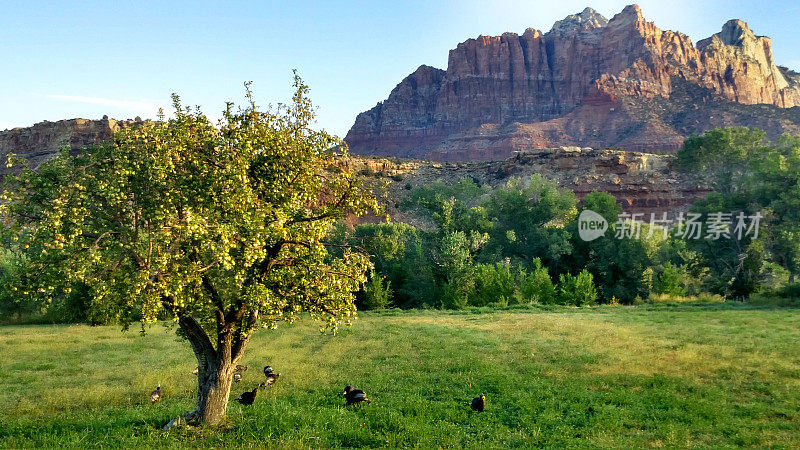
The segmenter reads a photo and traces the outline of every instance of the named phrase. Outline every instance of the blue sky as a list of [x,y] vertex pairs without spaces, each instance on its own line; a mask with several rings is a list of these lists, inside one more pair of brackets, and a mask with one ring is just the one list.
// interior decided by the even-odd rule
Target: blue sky
[[[521,33],[528,27],[549,31],[554,21],[590,6],[610,19],[629,2],[604,0],[523,1],[519,0],[470,1],[315,1],[247,2],[226,1],[202,2],[148,1],[92,2],[76,1],[3,1],[0,53],[5,62],[0,75],[0,129],[74,117],[99,118],[106,114],[114,118],[154,117],[158,106],[168,106],[171,92],[180,94],[185,104],[198,105],[210,116],[218,116],[226,101],[242,102],[244,81],[252,80],[256,98],[263,104],[285,101],[291,93],[291,70],[296,68],[311,88],[311,96],[318,109],[318,126],[343,136],[358,113],[382,101],[401,79],[423,63],[445,69],[449,50],[467,38],[510,31]],[[756,34],[772,37],[776,61],[800,72],[800,37],[796,25],[800,20],[800,4],[791,0],[768,1],[704,0],[648,1],[638,1],[646,19],[663,29],[681,30],[696,41],[717,32],[726,20],[737,17],[748,22]]]

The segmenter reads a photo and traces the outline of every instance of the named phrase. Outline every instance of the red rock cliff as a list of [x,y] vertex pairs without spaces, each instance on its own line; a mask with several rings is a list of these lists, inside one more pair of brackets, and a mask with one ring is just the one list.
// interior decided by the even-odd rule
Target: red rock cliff
[[639,7],[631,4],[609,21],[590,8],[556,23],[548,33],[529,28],[521,36],[513,33],[467,40],[451,50],[446,72],[423,65],[398,85],[386,101],[359,115],[345,139],[354,153],[424,158],[456,161],[502,159],[516,150],[571,145],[594,147],[620,147],[628,150],[675,151],[687,135],[718,126],[743,125],[762,127],[772,136],[787,132],[800,132],[800,107],[800,87],[796,75],[775,65],[769,38],[756,36],[743,21],[728,21],[721,32],[694,45],[685,34],[661,30],[645,20]]

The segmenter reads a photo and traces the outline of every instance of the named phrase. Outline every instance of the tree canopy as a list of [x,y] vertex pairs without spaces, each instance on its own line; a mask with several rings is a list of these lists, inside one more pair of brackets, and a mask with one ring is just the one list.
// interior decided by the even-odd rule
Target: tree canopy
[[686,171],[705,171],[714,181],[715,192],[694,204],[693,211],[704,214],[715,212],[752,215],[763,215],[758,234],[739,239],[701,240],[690,242],[690,246],[702,255],[715,276],[713,290],[731,297],[744,298],[759,288],[765,261],[775,263],[788,271],[790,284],[800,270],[800,229],[798,225],[800,206],[800,137],[786,135],[774,142],[767,142],[764,131],[741,127],[710,130],[700,136],[694,136],[687,140],[677,157]]

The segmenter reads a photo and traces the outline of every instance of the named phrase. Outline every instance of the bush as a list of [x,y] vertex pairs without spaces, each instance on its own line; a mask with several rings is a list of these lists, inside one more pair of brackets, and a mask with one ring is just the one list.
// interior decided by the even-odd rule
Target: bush
[[767,293],[758,293],[751,295],[748,299],[748,303],[753,305],[764,306],[793,307],[800,307],[800,298],[787,298],[779,297],[773,294]]
[[533,262],[534,270],[531,274],[527,274],[523,269],[520,269],[519,276],[519,291],[521,296],[525,302],[544,304],[551,304],[557,302],[557,291],[548,272],[547,268],[543,266],[539,258],[535,258]]
[[436,255],[438,270],[445,281],[442,288],[444,306],[451,309],[461,309],[469,304],[469,300],[475,296],[476,291],[475,268],[473,261],[473,255],[485,241],[485,236],[473,232],[468,235],[461,231],[457,231],[443,234],[440,239]]
[[81,283],[76,283],[68,292],[58,291],[49,299],[49,305],[33,300],[10,288],[15,271],[19,270],[20,256],[7,249],[0,249],[0,320],[4,323],[76,323],[89,322],[93,324],[106,324],[115,322],[116,317],[100,317],[93,307],[91,291],[87,286]]
[[11,281],[17,268],[17,262],[14,255],[11,251],[4,248],[0,248],[0,316],[4,322],[18,320],[20,317],[29,315],[41,309],[34,303],[26,300],[9,289]]
[[778,289],[775,293],[778,297],[785,298],[796,299],[800,299],[800,282],[794,282],[786,285]]
[[783,285],[776,289],[765,289],[760,292],[752,294],[748,299],[748,303],[758,305],[781,306],[786,306],[793,307],[800,306],[800,282],[796,282]]
[[466,278],[462,279],[456,278],[445,283],[442,289],[442,304],[445,308],[458,310],[463,309],[468,305],[470,295],[470,291],[474,288],[474,279],[470,278]]
[[665,263],[661,272],[655,279],[653,283],[653,287],[656,294],[664,294],[680,296],[685,295],[686,291],[683,286],[682,280],[684,276],[682,268],[673,265],[669,262]]
[[[392,285],[390,303],[401,308],[427,307],[441,305],[434,275],[431,253],[428,236],[414,227],[403,223],[382,223],[378,224],[361,224],[349,238],[342,238],[338,243],[362,248],[372,256],[375,273],[384,278],[383,282]],[[360,299],[363,305],[363,294]]]
[[595,287],[592,274],[583,269],[576,277],[570,274],[563,274],[560,276],[559,289],[559,303],[579,306],[590,305],[595,303],[597,299],[597,291]]
[[[53,296],[48,306],[40,304],[14,292],[4,289],[0,293],[0,323],[23,324],[87,323],[94,325],[105,325],[115,323],[119,320],[116,315],[110,315],[99,307],[93,304],[91,290],[84,284],[78,283],[68,292],[60,292]],[[3,288],[8,285],[4,283]]]
[[497,263],[493,265],[489,264],[480,264],[475,267],[475,293],[470,302],[470,306],[507,306],[515,291],[515,278],[510,269],[509,264]]
[[390,285],[390,282],[384,282],[384,278],[376,273],[373,272],[369,279],[362,286],[364,297],[363,306],[369,310],[385,309],[391,304],[392,292]]

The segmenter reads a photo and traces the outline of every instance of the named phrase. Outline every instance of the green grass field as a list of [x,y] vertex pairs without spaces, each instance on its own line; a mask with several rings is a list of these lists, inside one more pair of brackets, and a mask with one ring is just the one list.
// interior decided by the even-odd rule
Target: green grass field
[[[194,407],[193,357],[188,346],[162,325],[154,326],[142,337],[136,330],[122,333],[118,327],[58,326],[0,326],[0,447],[139,447],[150,446],[329,447],[348,446],[405,447],[530,447],[534,446],[611,447],[769,446],[793,448],[800,446],[800,310],[791,308],[754,308],[728,304],[639,307],[568,308],[450,313],[429,311],[362,313],[358,321],[335,336],[318,334],[318,324],[308,320],[255,335],[243,362],[251,367],[234,387],[233,397],[262,381],[260,370],[267,362],[283,375],[277,384],[264,390],[251,408],[231,403],[227,425],[217,429],[159,430],[168,420]],[[346,383],[366,390],[373,403],[360,408],[345,408],[341,392]],[[483,391],[487,396],[487,411],[473,413],[465,403]],[[162,403],[149,405],[149,392],[161,382],[164,395]]]

